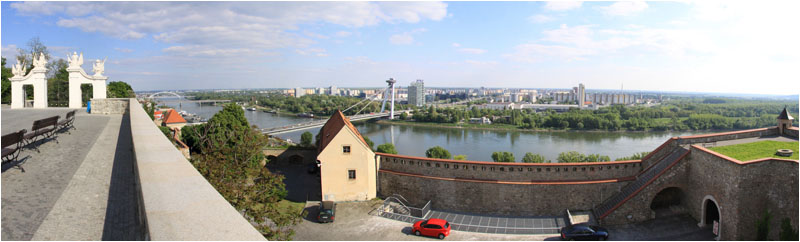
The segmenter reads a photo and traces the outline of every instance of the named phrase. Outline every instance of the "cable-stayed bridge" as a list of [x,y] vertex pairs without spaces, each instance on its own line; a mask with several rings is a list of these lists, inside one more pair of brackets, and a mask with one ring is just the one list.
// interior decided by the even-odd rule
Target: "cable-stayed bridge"
[[[376,118],[388,117],[392,120],[395,116],[394,103],[395,91],[394,84],[397,82],[392,78],[386,81],[388,85],[382,92],[377,92],[372,95],[365,97],[364,99],[342,111],[345,112],[355,107],[364,106],[355,113],[357,114],[347,117],[351,122],[354,121],[366,120]],[[272,135],[320,127],[324,125],[327,122],[327,118],[313,121],[280,127],[270,128],[265,128],[261,130],[264,134]],[[359,114],[365,109],[374,101],[378,101],[382,101],[381,109],[379,113]],[[384,112],[387,100],[390,102],[390,109],[388,112]],[[382,93],[382,99],[376,99],[377,95]],[[405,113],[410,110],[404,110]]]

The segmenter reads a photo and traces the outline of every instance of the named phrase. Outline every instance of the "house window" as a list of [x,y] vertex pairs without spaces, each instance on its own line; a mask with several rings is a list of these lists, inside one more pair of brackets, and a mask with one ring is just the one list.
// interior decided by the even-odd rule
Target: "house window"
[[356,171],[354,170],[348,170],[348,178],[352,180],[352,179],[356,179]]
[[349,154],[351,151],[351,147],[348,145],[344,146],[343,147],[343,153],[345,153]]

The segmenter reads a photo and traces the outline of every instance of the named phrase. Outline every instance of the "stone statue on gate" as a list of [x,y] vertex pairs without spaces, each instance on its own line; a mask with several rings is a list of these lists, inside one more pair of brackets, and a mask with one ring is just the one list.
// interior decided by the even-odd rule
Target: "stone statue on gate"
[[76,52],[73,52],[72,57],[68,56],[69,67],[71,68],[75,67],[80,68],[83,63],[83,56],[82,52],[79,56]]
[[44,54],[40,52],[40,53],[37,59],[36,56],[33,56],[33,61],[34,69],[41,68],[46,68],[47,60]]
[[106,62],[107,58],[102,61],[102,63],[98,58],[96,61],[93,65],[94,76],[102,76],[102,75],[104,71],[104,63]]
[[27,68],[25,65],[24,61],[22,62],[18,59],[16,64],[12,66],[12,74],[15,76],[21,76],[25,75],[26,69]]

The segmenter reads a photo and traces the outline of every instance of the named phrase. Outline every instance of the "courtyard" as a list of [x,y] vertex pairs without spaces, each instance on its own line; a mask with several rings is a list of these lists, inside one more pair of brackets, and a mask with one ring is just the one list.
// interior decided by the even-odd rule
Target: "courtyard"
[[[73,131],[56,133],[56,139],[47,139],[38,146],[40,152],[30,148],[23,150],[18,159],[25,172],[14,164],[4,163],[2,169],[2,240],[138,240],[141,233],[136,225],[137,209],[134,181],[129,120],[122,115],[105,115],[87,114],[84,109],[79,109],[76,114]],[[74,109],[60,108],[32,109],[10,109],[3,104],[2,111],[2,133],[6,134],[23,129],[30,129],[34,120],[58,115],[63,119],[65,114]]]

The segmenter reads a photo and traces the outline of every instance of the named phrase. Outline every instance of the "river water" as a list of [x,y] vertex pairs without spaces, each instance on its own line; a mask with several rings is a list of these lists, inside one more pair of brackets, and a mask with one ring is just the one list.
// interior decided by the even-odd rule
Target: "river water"
[[[424,156],[425,150],[437,145],[449,150],[452,155],[466,155],[468,160],[483,161],[491,161],[491,153],[497,151],[509,151],[514,153],[516,160],[520,161],[526,152],[538,153],[551,160],[555,160],[561,152],[576,151],[586,154],[598,154],[610,156],[612,160],[619,157],[629,156],[635,153],[653,150],[671,137],[705,133],[701,131],[677,132],[585,132],[575,131],[531,132],[496,130],[478,130],[381,124],[360,122],[354,124],[362,135],[370,138],[377,145],[392,142],[400,155]],[[244,111],[246,117],[252,125],[256,125],[261,128],[278,127],[296,123],[308,122],[314,119],[267,113],[259,111]],[[179,102],[177,99],[163,98],[160,103],[210,119],[217,111],[221,110],[222,106],[201,105],[194,103]],[[317,135],[319,128],[305,130],[275,135],[298,143],[302,133],[307,131]]]

